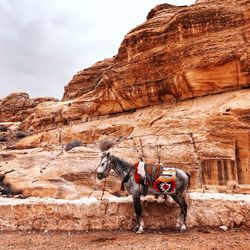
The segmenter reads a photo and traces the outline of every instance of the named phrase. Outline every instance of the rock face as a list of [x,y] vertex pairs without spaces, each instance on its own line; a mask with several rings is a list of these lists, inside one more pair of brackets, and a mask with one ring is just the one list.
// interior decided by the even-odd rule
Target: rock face
[[105,59],[105,60],[98,62],[91,67],[77,73],[73,78],[70,83],[66,86],[65,87],[65,91],[63,99],[66,100],[70,100],[83,95],[93,90],[94,90],[95,86],[98,85],[98,84],[101,79],[104,72],[110,69],[110,65],[112,65],[113,61],[113,59]]
[[4,123],[0,123],[0,149],[3,147],[7,146],[12,145],[21,139],[28,135],[28,132],[19,131],[18,129],[20,124],[20,122],[2,122]]
[[69,120],[78,120],[85,116],[95,116],[122,112],[165,102],[171,103],[182,100],[220,92],[238,89],[249,85],[250,78],[249,73],[249,17],[250,13],[249,2],[245,0],[228,0],[224,1],[214,1],[202,3],[188,7],[178,7],[167,4],[160,5],[149,12],[146,22],[129,32],[125,37],[116,56],[112,59],[106,60],[78,73],[65,88],[64,101],[75,99],[68,108],[63,107],[62,116]]
[[248,86],[250,78],[249,73],[250,63],[249,54],[249,18],[250,14],[249,2],[245,0],[226,0],[200,3],[187,7],[179,7],[167,4],[157,6],[149,12],[146,22],[138,26],[127,34],[122,42],[117,55],[112,58],[97,63],[91,67],[77,73],[65,88],[63,100],[60,104],[56,103],[38,107],[29,119],[24,122],[23,128],[33,127],[38,130],[67,124],[72,122],[80,122],[91,119],[97,116],[114,114],[163,103],[173,103],[183,100],[206,95],[240,89]]
[[99,163],[99,152],[96,148],[84,147],[79,147],[65,153],[63,150],[52,150],[40,148],[25,150],[13,150],[10,152],[1,152],[0,155],[1,164],[0,165],[1,171],[0,175],[4,185],[11,186],[11,193],[19,193],[26,197],[51,197],[59,199],[78,199],[85,196],[90,196],[101,197],[103,189],[105,188],[105,195],[116,194],[125,195],[126,193],[120,193],[120,180],[112,174],[107,180],[104,187],[104,183],[97,180],[95,170]]
[[[250,184],[249,155],[249,121],[248,116],[250,104],[249,89],[239,91],[219,94],[186,101],[175,105],[164,104],[146,109],[137,110],[136,112],[116,117],[82,123],[43,132],[24,138],[13,146],[20,151],[10,151],[9,154],[18,155],[15,160],[11,160],[1,166],[0,173],[7,172],[13,166],[14,171],[6,175],[6,181],[18,189],[27,191],[28,183],[24,180],[20,183],[15,175],[28,167],[35,168],[26,161],[37,162],[36,166],[40,168],[46,168],[46,172],[60,176],[60,171],[54,169],[62,169],[68,164],[68,172],[77,176],[80,169],[84,169],[88,172],[94,171],[100,160],[98,153],[98,141],[105,139],[115,139],[120,138],[120,142],[113,148],[112,153],[132,163],[136,161],[142,155],[147,162],[157,162],[159,158],[162,163],[169,166],[182,168],[191,174],[191,188],[198,190],[244,193],[248,193]],[[53,161],[49,158],[38,162],[36,153],[23,154],[24,148],[43,147],[43,157],[53,150],[71,141],[73,139],[81,140],[86,146],[71,151],[56,158],[58,151],[53,152]],[[30,170],[24,173],[27,175],[26,180],[30,183],[34,178],[43,182],[44,175],[37,171],[35,177]],[[88,150],[95,152],[91,157],[91,161],[86,160],[89,158]],[[64,181],[55,183],[67,188]],[[119,186],[115,186],[112,192],[119,191]],[[81,196],[80,188],[74,195]],[[79,162],[70,163],[75,158],[79,159]],[[120,180],[110,179],[111,182],[120,182]],[[71,155],[68,161],[66,155]],[[52,179],[51,184],[55,185]],[[49,186],[44,185],[44,189]],[[51,164],[46,166],[47,162]],[[82,182],[82,186],[86,185]],[[35,184],[31,184],[35,188]],[[62,192],[67,197],[66,193]]]
[[35,108],[39,103],[51,101],[56,101],[56,99],[47,97],[48,98],[37,98],[31,99],[27,93],[23,92],[15,92],[2,99],[0,99],[0,122],[21,122],[25,120],[30,114],[34,112]]

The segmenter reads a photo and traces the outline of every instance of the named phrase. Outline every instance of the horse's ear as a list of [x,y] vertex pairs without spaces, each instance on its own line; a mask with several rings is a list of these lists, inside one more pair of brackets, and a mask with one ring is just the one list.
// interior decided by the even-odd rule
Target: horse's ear
[[107,153],[106,157],[109,158],[110,154],[110,152],[107,152]]

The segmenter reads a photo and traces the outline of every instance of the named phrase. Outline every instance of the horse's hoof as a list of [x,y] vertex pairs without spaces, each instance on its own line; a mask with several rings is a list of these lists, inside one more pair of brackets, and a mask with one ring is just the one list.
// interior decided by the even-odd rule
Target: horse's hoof
[[140,234],[144,232],[144,230],[143,229],[139,229],[139,230],[135,232],[138,234]]
[[186,232],[187,230],[187,229],[186,225],[183,225],[181,226],[179,231],[182,232]]
[[137,227],[134,227],[133,232],[135,232],[139,231],[138,228],[139,230],[139,226],[135,226]]

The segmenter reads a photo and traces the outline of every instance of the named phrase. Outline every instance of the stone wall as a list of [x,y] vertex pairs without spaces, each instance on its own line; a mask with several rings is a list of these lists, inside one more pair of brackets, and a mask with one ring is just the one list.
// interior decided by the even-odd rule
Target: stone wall
[[[16,199],[0,199],[0,230],[71,230],[110,229],[132,229],[135,224],[135,218],[132,201],[130,197],[124,198],[112,198],[101,200],[94,198],[85,198],[70,201],[66,200],[46,199],[31,198],[22,200]],[[197,193],[191,193],[189,198],[188,227],[218,227],[223,225],[228,227],[243,226],[250,227],[250,195],[205,194]],[[159,204],[150,196],[142,202],[144,211],[143,216],[145,222],[146,228],[156,229],[167,228],[174,228],[179,211],[176,204],[170,201]]]

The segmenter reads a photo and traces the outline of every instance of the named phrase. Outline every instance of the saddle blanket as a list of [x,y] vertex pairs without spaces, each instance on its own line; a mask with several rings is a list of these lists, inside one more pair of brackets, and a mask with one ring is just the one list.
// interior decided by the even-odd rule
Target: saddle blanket
[[163,167],[163,169],[161,175],[154,181],[153,182],[153,189],[154,187],[153,193],[158,194],[174,194],[176,190],[176,170],[175,168],[171,168]]
[[[139,162],[136,162],[134,166],[135,166],[135,180],[138,184],[142,184],[150,186],[153,194],[174,194],[176,190],[176,170],[175,168],[171,168],[165,167],[161,165],[151,165]],[[142,172],[141,166],[145,167],[144,168]]]

